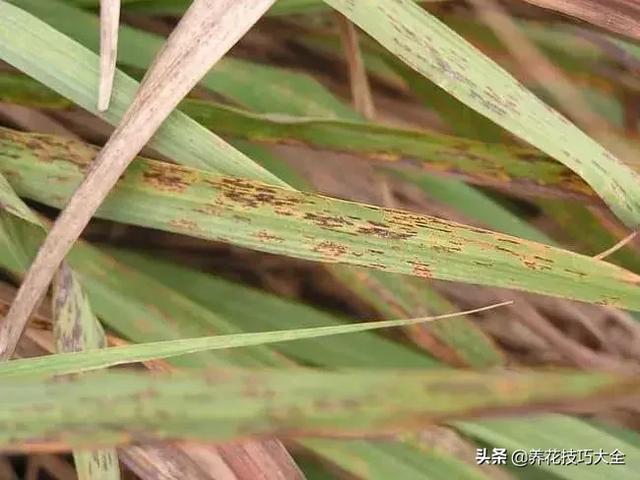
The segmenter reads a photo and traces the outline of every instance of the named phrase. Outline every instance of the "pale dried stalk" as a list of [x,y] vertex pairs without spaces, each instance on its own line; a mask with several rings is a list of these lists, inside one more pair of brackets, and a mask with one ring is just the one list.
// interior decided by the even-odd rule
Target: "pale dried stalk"
[[116,69],[117,50],[118,42],[118,32],[121,0],[100,0],[100,73],[98,103],[98,111],[103,111],[108,110],[111,96]]
[[56,221],[30,268],[6,317],[0,325],[0,360],[11,356],[29,318],[45,292],[57,268],[125,169],[148,141],[175,107],[209,70],[246,32],[276,0],[195,0],[183,17],[145,76],[134,100],[109,140],[97,156],[87,176]]
[[353,101],[355,109],[364,116],[367,120],[373,120],[375,116],[375,109],[367,74],[362,56],[358,38],[358,33],[353,23],[339,12],[335,12],[336,20],[349,69],[350,82]]
[[638,234],[638,230],[635,230],[608,249],[598,254],[593,257],[595,259],[602,260],[611,255],[625,246],[635,238]]

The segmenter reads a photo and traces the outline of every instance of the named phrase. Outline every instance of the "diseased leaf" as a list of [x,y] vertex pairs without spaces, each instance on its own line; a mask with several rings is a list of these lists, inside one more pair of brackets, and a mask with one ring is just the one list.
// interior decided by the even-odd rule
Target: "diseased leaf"
[[[52,310],[54,318],[54,335],[56,339],[57,350],[61,352],[78,352],[106,348],[106,341],[104,330],[95,316],[75,274],[68,266],[64,266],[59,269],[53,284],[52,301]],[[1,368],[9,363],[0,364]]]
[[[57,348],[61,351],[72,351],[104,347],[106,343],[104,332],[100,324],[91,311],[90,306],[75,275],[67,265],[63,264],[58,271],[54,281],[53,312],[55,318],[54,331]],[[74,458],[79,480],[118,480],[120,476],[117,453],[112,448],[96,451],[74,451]],[[41,228],[42,224],[35,214],[17,197],[4,177],[0,173],[0,209],[6,212]],[[11,362],[0,362],[0,369],[4,366]]]
[[[156,228],[207,239],[227,242],[263,251],[330,263],[346,263],[391,272],[510,288],[631,309],[640,309],[639,276],[615,266],[553,247],[431,217],[296,192],[242,179],[218,176],[205,172],[148,160],[138,160],[128,170],[99,212],[99,216],[121,222]],[[59,208],[74,190],[93,156],[95,150],[81,143],[44,136],[1,130],[0,170],[19,194]],[[17,169],[22,173],[18,177],[10,174]]]
[[[48,287],[56,271],[71,248],[128,165],[150,140],[180,102],[218,60],[227,53],[267,10],[275,0],[221,2],[215,3],[210,0],[195,0],[178,23],[163,48],[158,53],[116,128],[94,159],[92,166],[56,219],[23,280],[6,316],[4,325],[0,332],[0,358],[10,358],[28,321]],[[25,62],[25,48],[16,50],[7,49],[4,54],[15,67]],[[7,14],[29,25],[29,20],[23,12],[14,8],[7,8]],[[260,167],[247,159],[249,169],[260,170]],[[234,148],[223,142],[222,146],[232,153]],[[104,98],[99,98],[99,108],[103,106]]]
[[[522,373],[483,373],[445,370],[441,371],[382,371],[321,372],[299,368],[292,370],[214,370],[203,373],[164,375],[117,373],[90,374],[64,379],[3,379],[0,384],[3,394],[0,398],[0,449],[38,447],[42,449],[59,449],[68,446],[122,444],[159,439],[226,440],[240,436],[277,434],[281,436],[378,433],[410,428],[416,430],[429,423],[456,416],[495,412],[510,407],[562,404],[590,397],[615,397],[640,391],[640,383],[634,378],[603,374],[534,372]],[[10,428],[20,418],[20,429]]]
[[180,109],[203,125],[219,133],[244,138],[255,142],[307,145],[311,147],[355,154],[385,165],[411,169],[423,169],[433,173],[460,176],[472,183],[495,186],[519,193],[548,193],[577,197],[599,202],[599,198],[585,182],[563,165],[534,149],[483,142],[449,136],[426,130],[407,130],[360,122],[252,114],[209,102],[187,100],[181,104]]
[[[235,101],[260,111],[284,111],[290,114],[300,113],[307,115],[347,118],[358,118],[354,113],[331,95],[314,80],[307,76],[241,61],[236,59],[227,58],[218,64],[212,73],[205,77],[203,84],[209,88]],[[33,0],[21,1],[21,7],[28,9],[70,35],[76,37],[85,44],[97,49],[94,30],[85,26],[96,22],[96,19],[73,8],[67,8],[54,0],[44,3]],[[120,33],[121,46],[120,61],[145,69],[161,42],[161,38],[123,26]],[[366,277],[390,290],[401,289],[405,279],[382,274],[372,271],[366,273]],[[494,359],[500,356],[485,336],[475,349],[488,359]],[[408,316],[417,316],[434,310],[421,308],[418,312],[409,312]],[[173,156],[177,161],[195,165],[190,158]],[[286,174],[288,179],[292,178],[289,170],[281,167],[276,172]],[[467,323],[467,328],[474,329],[473,324],[462,318],[455,323]],[[250,153],[264,157],[264,151],[253,148]],[[453,337],[441,337],[439,341],[449,342]],[[78,88],[70,88],[70,96],[75,95]],[[482,338],[480,332],[476,329],[476,338]],[[269,166],[275,165],[270,155]],[[67,78],[71,82],[75,82],[76,78]],[[48,58],[41,58],[41,62],[46,62]],[[421,290],[428,289],[425,283]],[[259,79],[259,89],[255,84]]]

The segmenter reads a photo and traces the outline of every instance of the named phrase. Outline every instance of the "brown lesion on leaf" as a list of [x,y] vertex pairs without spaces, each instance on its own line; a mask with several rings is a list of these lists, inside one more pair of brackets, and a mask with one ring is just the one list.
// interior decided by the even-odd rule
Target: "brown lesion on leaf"
[[500,245],[494,245],[494,249],[511,255],[516,257],[519,258],[521,257],[521,254],[508,248],[504,247]]
[[514,238],[504,237],[500,236],[496,236],[495,240],[498,242],[507,243],[519,246],[523,243]]
[[533,258],[538,261],[541,262],[543,262],[550,265],[553,265],[555,262],[551,259],[537,255],[534,255]]
[[171,221],[170,220],[169,225],[179,231],[197,232],[201,232],[202,230],[198,224],[195,221],[186,219],[175,219]]
[[57,161],[76,164],[83,172],[92,162],[97,152],[97,148],[77,141],[53,135],[46,134],[26,133],[3,128],[0,128],[0,143],[8,148],[3,148],[3,155],[8,155],[11,150],[11,145],[21,145],[31,151],[38,161],[45,162],[52,162]]
[[582,279],[583,278],[587,277],[588,275],[584,272],[572,269],[567,268],[563,268],[564,272],[568,273]]
[[261,230],[253,235],[257,239],[262,242],[269,243],[280,243],[285,240],[283,237],[275,235],[271,233],[266,230]]
[[537,271],[542,271],[546,270],[551,271],[552,269],[551,267],[545,264],[541,264],[541,263],[532,259],[524,259],[523,262],[524,266],[532,270]]
[[337,258],[345,255],[349,252],[349,248],[345,246],[335,242],[327,241],[323,241],[314,247],[313,250],[314,252],[322,254],[323,256]]
[[193,172],[182,167],[170,164],[153,162],[147,164],[145,169],[142,173],[142,180],[147,183],[160,190],[180,193],[184,191],[193,184],[194,180],[193,176]]
[[412,273],[416,276],[422,278],[432,278],[433,274],[430,266],[423,262],[419,261],[408,261],[407,263],[412,266]]
[[268,185],[233,177],[222,177],[215,180],[207,180],[205,181],[219,191],[223,197],[240,206],[253,209],[265,206],[270,206],[275,208],[277,213],[283,209],[288,210],[294,209],[304,204],[313,203],[313,200],[305,199],[302,194],[275,188]]
[[[226,211],[225,209],[215,204],[199,204],[198,207],[193,209],[193,211],[203,215],[212,216],[219,216]],[[250,218],[249,221],[250,224]]]
[[417,232],[413,231],[407,232],[401,232],[396,229],[376,226],[371,221],[368,226],[357,227],[359,228],[355,231],[363,235],[369,235],[375,237],[382,238],[386,240],[407,240],[410,238],[415,237]]
[[342,216],[325,214],[319,213],[307,213],[304,215],[304,219],[312,221],[315,225],[321,228],[326,228],[331,229],[351,226],[355,223],[351,220]]
[[434,245],[433,245],[432,244],[431,249],[434,251],[440,253],[450,254],[454,254],[459,253],[463,251],[463,248],[459,246]]

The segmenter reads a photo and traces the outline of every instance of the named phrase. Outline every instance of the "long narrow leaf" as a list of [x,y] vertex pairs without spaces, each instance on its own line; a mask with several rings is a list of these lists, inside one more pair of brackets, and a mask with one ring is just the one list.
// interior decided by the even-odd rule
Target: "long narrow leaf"
[[[288,370],[253,370],[227,370],[166,376],[118,373],[90,374],[72,378],[48,380],[20,378],[0,381],[0,449],[38,448],[47,449],[107,444],[125,444],[154,440],[226,440],[249,435],[302,435],[369,434],[405,429],[417,430],[428,423],[448,418],[500,411],[507,408],[573,403],[578,398],[612,398],[639,392],[638,379],[601,374],[532,372],[526,373],[485,373],[442,371],[386,371],[319,372],[302,369]],[[20,428],[15,429],[17,418]]]
[[[322,262],[350,264],[426,278],[435,278],[511,288],[630,309],[640,309],[639,276],[616,266],[552,247],[431,217],[296,192],[242,179],[222,177],[200,171],[153,161],[139,160],[132,165],[100,210],[99,215],[113,220],[166,230],[202,238],[227,242],[254,249]],[[78,184],[95,150],[78,142],[2,130],[0,140],[2,159],[0,170],[19,194],[58,207],[62,206]]]
[[24,375],[46,375],[76,373],[129,363],[140,362],[210,350],[224,349],[267,344],[271,343],[314,338],[360,332],[385,328],[415,325],[426,322],[451,318],[458,316],[485,311],[511,303],[511,301],[467,311],[417,319],[397,320],[369,322],[336,326],[254,333],[186,339],[163,342],[156,342],[97,350],[53,355],[0,363],[0,378]]

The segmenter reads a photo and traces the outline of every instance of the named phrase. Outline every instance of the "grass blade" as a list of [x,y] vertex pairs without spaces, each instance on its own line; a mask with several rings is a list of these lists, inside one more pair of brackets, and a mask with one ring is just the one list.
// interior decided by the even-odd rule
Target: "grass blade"
[[[336,98],[321,84],[311,76],[227,56],[219,61],[213,69],[203,78],[202,86],[220,94],[235,104],[251,110],[263,112],[281,112],[322,117],[334,117],[357,118],[354,112]],[[94,89],[87,90],[86,82],[97,82],[97,73],[93,57],[76,43],[77,42],[94,52],[99,52],[99,47],[95,33],[99,27],[98,18],[90,13],[72,7],[58,0],[43,2],[39,0],[10,0],[18,6],[58,30],[50,40],[61,42],[69,54],[53,57],[53,52],[34,49],[29,54],[41,63],[34,65],[29,64],[19,69],[50,86],[52,79],[42,80],[41,66],[48,65],[50,69],[62,65],[75,75],[57,75],[59,88],[65,90],[61,93],[90,111],[94,112]],[[120,28],[118,60],[119,64],[139,69],[146,70],[165,41],[163,37],[122,24]],[[195,148],[178,136],[172,142],[180,142],[182,147],[167,155],[177,161]],[[120,72],[116,78],[116,97],[121,86]],[[39,40],[38,36],[29,37],[28,41],[35,46]],[[77,62],[86,62],[83,70],[75,71]],[[26,24],[23,34],[28,35],[31,25]],[[166,124],[157,137],[161,138],[166,131]],[[111,120],[107,111],[108,122],[117,122],[120,117]],[[133,93],[125,104],[125,109],[133,97]],[[71,54],[76,62],[69,62]],[[172,148],[170,142],[163,147]],[[216,161],[205,156],[204,160]],[[203,141],[192,133],[199,142]]]
[[[640,277],[616,266],[571,252],[474,227],[469,227],[437,218],[339,200],[312,194],[305,194],[236,178],[222,177],[205,172],[148,160],[139,160],[130,167],[99,212],[101,217],[208,239],[226,242],[263,251],[323,262],[350,264],[396,273],[517,289],[634,310],[640,308],[640,294],[637,287]],[[93,157],[94,149],[78,142],[1,130],[2,157],[0,172],[6,174],[13,187],[19,194],[56,207],[62,206],[82,178],[84,170]],[[20,176],[10,176],[16,169],[21,172]]]
[[[551,477],[569,480],[578,478],[586,480],[598,480],[604,477],[612,477],[622,480],[631,480],[637,477],[637,466],[640,461],[640,449],[626,442],[575,418],[557,415],[536,415],[527,423],[515,428],[512,420],[504,419],[486,419],[469,422],[457,422],[453,425],[462,432],[476,439],[506,448],[511,452],[517,449],[533,449],[583,450],[592,449],[596,452],[600,449],[611,452],[617,449],[626,454],[626,465],[608,465],[602,462],[590,465],[547,465],[543,462],[533,469],[539,471],[539,478],[547,478]],[[558,432],[562,432],[562,437],[558,437]]]
[[[4,0],[0,5],[0,58],[90,112],[96,114],[112,125],[118,125],[134,98],[139,84],[121,72],[116,72],[115,86],[109,110],[101,113],[97,112],[95,86],[99,81],[99,59],[97,55],[32,15]],[[174,111],[151,140],[149,146],[178,162],[197,167],[260,180],[281,185],[285,184],[222,140],[183,114]],[[20,0],[20,6],[28,7],[45,18],[49,16],[67,26],[83,26],[82,34],[96,41],[95,29],[99,27],[98,19],[90,14],[85,16],[95,21],[91,24],[80,10],[80,16],[74,15],[78,11],[55,1],[47,2]],[[156,42],[144,51],[148,53],[148,62],[152,60],[157,49],[161,47],[162,42],[159,37]],[[125,57],[128,52],[137,50],[138,45],[124,44],[120,55]],[[149,63],[138,63],[139,68],[147,68]],[[121,45],[126,37],[120,33]]]
[[[218,370],[168,376],[111,372],[48,380],[23,378],[0,381],[3,395],[0,399],[0,449],[60,449],[69,446],[97,446],[105,444],[126,444],[154,439],[227,440],[241,436],[277,433],[281,436],[302,435],[361,435],[419,428],[427,424],[447,418],[500,412],[506,409],[559,405],[585,398],[613,399],[639,392],[638,378],[602,374],[533,372],[521,373],[483,373],[447,370],[433,371],[373,371],[321,372],[299,368],[292,376],[292,370]],[[11,428],[16,417],[20,419],[20,430]],[[106,408],[111,415],[103,416]]]
[[84,372],[128,363],[141,362],[210,350],[234,348],[305,339],[352,333],[395,327],[407,326],[481,312],[507,305],[513,302],[504,302],[467,311],[415,319],[368,322],[336,326],[253,333],[186,339],[163,342],[156,342],[82,352],[52,355],[0,363],[0,378],[27,375],[57,375]]

